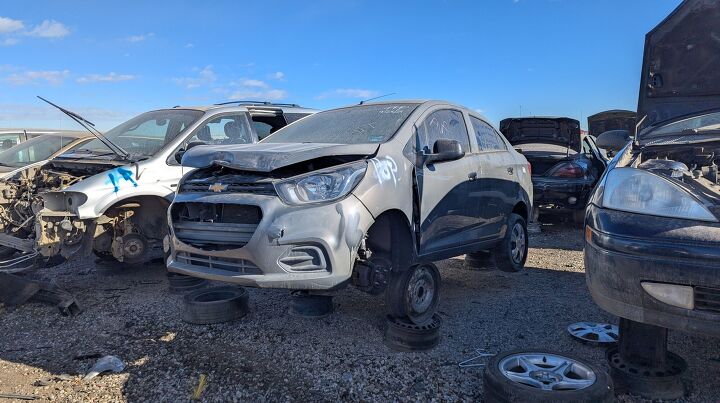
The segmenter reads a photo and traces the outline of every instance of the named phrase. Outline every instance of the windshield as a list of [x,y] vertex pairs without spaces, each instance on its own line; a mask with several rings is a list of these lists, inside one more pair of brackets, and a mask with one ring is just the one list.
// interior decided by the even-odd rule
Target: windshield
[[57,152],[63,147],[76,140],[76,137],[67,137],[52,135],[44,135],[35,137],[7,150],[0,152],[0,165],[12,167],[20,167],[47,159]]
[[[176,110],[163,110],[144,113],[104,133],[105,137],[132,155],[137,156],[152,156],[175,138],[184,130],[195,122],[203,115],[203,111],[178,109]],[[106,155],[113,152],[99,139],[94,139],[81,147],[77,147],[72,151],[80,151]]]
[[651,129],[650,137],[651,136],[686,134],[700,133],[718,130],[720,130],[720,112],[711,113],[692,117],[668,124],[655,129]]
[[374,105],[362,105],[321,112],[304,118],[280,130],[264,139],[261,143],[317,143],[350,144],[382,143],[390,139],[415,109],[418,104],[376,104]]

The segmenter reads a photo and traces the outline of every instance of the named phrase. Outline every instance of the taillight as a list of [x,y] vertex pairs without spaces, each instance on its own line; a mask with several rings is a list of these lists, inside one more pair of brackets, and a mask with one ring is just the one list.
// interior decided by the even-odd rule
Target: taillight
[[564,163],[560,164],[553,169],[550,176],[554,177],[571,178],[581,178],[585,176],[585,170],[580,166],[574,163]]
[[528,174],[531,175],[532,175],[532,166],[529,162],[527,165],[528,169]]

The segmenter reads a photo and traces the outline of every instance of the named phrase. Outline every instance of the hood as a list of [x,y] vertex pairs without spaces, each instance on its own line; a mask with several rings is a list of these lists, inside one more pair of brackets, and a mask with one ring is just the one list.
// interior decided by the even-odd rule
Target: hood
[[596,137],[607,131],[614,130],[628,130],[632,136],[635,130],[637,116],[635,112],[624,110],[608,110],[592,115],[588,117],[588,135],[594,136]]
[[526,118],[509,118],[505,119],[500,122],[500,130],[512,145],[532,143],[538,143],[559,145],[568,147],[576,151],[580,151],[581,136],[579,120],[563,117],[528,117]]
[[4,174],[15,170],[19,168],[16,167],[4,166],[0,165],[0,174]]
[[[685,0],[664,20],[646,35],[638,107],[638,118],[646,117],[642,124],[641,129],[685,116],[689,116],[720,107],[720,0]],[[642,141],[644,137],[652,137],[652,130],[643,133],[639,131],[637,139]]]
[[379,144],[360,144],[354,145],[311,143],[260,143],[230,146],[197,146],[186,152],[182,160],[182,165],[197,168],[205,168],[214,165],[219,165],[240,170],[262,172],[268,172],[298,163],[322,157],[333,156],[370,156],[375,154],[379,148]]

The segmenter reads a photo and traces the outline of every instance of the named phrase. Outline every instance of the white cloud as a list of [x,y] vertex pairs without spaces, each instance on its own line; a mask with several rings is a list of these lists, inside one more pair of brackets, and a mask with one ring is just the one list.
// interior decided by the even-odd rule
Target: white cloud
[[7,37],[9,38],[5,38],[0,41],[0,46],[11,46],[16,44],[19,43],[19,39],[18,39],[14,37]]
[[241,82],[241,86],[249,87],[266,88],[268,87],[268,84],[260,80],[252,79],[246,79]]
[[151,32],[150,33],[137,35],[133,35],[126,38],[125,39],[127,42],[134,43],[142,42],[154,36],[155,34]]
[[194,46],[194,44],[192,43],[187,43],[185,46],[185,48],[193,48]]
[[22,21],[9,18],[5,17],[0,17],[0,33],[4,34],[18,31],[24,29],[24,25]]
[[274,101],[281,100],[286,98],[288,94],[285,90],[277,89],[260,90],[256,91],[250,90],[246,88],[244,89],[240,89],[232,93],[229,97],[230,100],[249,100],[270,101]]
[[34,27],[33,29],[26,33],[29,36],[37,37],[42,38],[61,38],[68,35],[71,31],[63,24],[54,20],[44,20],[41,24]]
[[187,89],[191,89],[213,84],[217,80],[217,76],[210,64],[202,69],[195,69],[199,74],[195,77],[190,77],[174,78],[173,80],[175,83],[184,87]]
[[35,85],[44,84],[57,85],[62,84],[70,73],[69,70],[53,70],[51,71],[26,71],[13,73],[3,78],[2,81],[18,86],[25,85]]
[[372,98],[378,96],[378,92],[373,90],[361,89],[341,88],[325,92],[316,97],[317,99],[336,98],[348,98],[367,99]]
[[86,75],[79,77],[76,81],[83,84],[87,83],[108,82],[117,82],[133,80],[137,78],[137,77],[133,75],[123,74],[117,74],[113,72],[107,74],[92,74]]
[[271,77],[272,78],[276,80],[283,80],[285,76],[285,75],[283,72],[279,71],[272,74]]

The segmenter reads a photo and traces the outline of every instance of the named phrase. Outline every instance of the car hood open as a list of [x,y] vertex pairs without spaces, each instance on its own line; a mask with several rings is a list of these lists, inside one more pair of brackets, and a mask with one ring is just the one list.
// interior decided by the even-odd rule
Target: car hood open
[[509,118],[505,119],[500,122],[500,130],[512,145],[526,144],[531,143],[542,143],[566,146],[576,151],[580,150],[581,137],[580,126],[578,121],[574,119],[563,117],[528,117],[526,118]]
[[182,165],[197,168],[205,168],[215,165],[219,165],[240,170],[262,172],[270,172],[280,168],[322,157],[333,156],[372,156],[377,152],[379,144],[359,144],[355,145],[312,143],[259,143],[230,146],[198,146],[186,152],[182,160]]
[[588,135],[597,137],[598,136],[606,131],[613,130],[628,130],[632,136],[634,134],[637,117],[636,112],[625,110],[608,110],[589,116],[588,117]]
[[684,116],[688,116],[715,109],[720,108],[720,23],[720,3],[716,0],[687,0],[682,3],[664,20],[646,35],[641,81],[638,104],[638,118],[646,116],[636,138],[641,141],[654,137],[651,129],[641,133],[641,129]]

